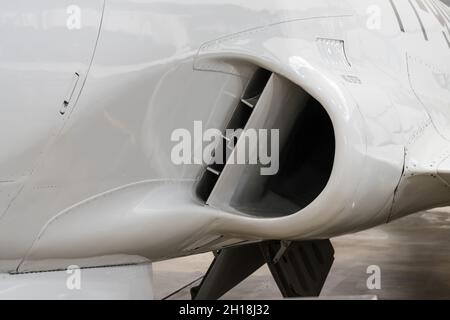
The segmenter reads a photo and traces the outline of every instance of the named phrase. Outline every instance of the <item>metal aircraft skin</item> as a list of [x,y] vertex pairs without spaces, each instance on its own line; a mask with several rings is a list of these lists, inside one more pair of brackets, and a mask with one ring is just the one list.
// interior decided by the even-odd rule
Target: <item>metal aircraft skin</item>
[[[274,239],[296,241],[329,238],[374,227],[416,212],[450,204],[450,9],[447,1],[429,0],[195,0],[20,0],[0,2],[0,205],[0,298],[152,298],[151,262],[217,250],[231,246]],[[175,131],[193,132],[196,124],[224,131],[235,117],[240,119],[242,128],[279,129],[281,154],[278,172],[272,176],[260,174],[261,165],[224,165],[217,171],[201,161],[193,164],[173,161]],[[68,266],[82,267],[83,290],[67,290],[66,282]],[[253,109],[250,116],[239,118],[243,105]],[[194,155],[200,146],[193,141]]]

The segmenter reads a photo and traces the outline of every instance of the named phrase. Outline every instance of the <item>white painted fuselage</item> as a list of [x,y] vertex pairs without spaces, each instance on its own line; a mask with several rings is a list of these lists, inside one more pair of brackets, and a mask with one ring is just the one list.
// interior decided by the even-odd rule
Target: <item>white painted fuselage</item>
[[[404,1],[400,0],[266,0],[135,1],[127,0],[19,0],[0,2],[0,142],[0,273],[0,297],[7,297],[9,285],[2,286],[1,282],[22,277],[24,273],[67,269],[71,264],[84,268],[147,264],[158,260],[210,251],[244,242],[277,239],[295,240],[328,238],[373,227],[421,210],[450,204],[450,8],[439,0]],[[335,139],[332,169],[326,184],[310,202],[285,214],[269,214],[251,202],[250,198],[262,183],[249,166],[226,166],[207,201],[198,198],[196,189],[205,171],[205,164],[176,164],[171,157],[175,142],[170,138],[176,129],[193,130],[195,121],[201,121],[205,128],[224,129],[258,67],[273,73],[247,125],[262,128],[287,128],[295,106],[287,112],[288,100],[281,100],[294,92],[317,100],[331,119]],[[305,181],[288,184],[303,189]],[[144,286],[140,293],[152,291]]]

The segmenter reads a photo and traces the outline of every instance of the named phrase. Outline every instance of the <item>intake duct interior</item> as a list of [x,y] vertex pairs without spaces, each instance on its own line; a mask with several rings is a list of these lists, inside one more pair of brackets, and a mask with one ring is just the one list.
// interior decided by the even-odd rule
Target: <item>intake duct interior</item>
[[[254,129],[279,130],[279,168],[276,173],[262,176],[261,169],[268,166],[260,164],[233,164],[228,157],[226,164],[211,163],[205,170],[197,186],[197,194],[200,199],[209,205],[234,213],[262,217],[279,217],[294,214],[312,203],[325,188],[331,175],[335,153],[335,136],[332,122],[327,112],[321,104],[300,87],[286,79],[265,69],[259,69],[250,82],[239,104],[234,111],[226,128],[240,129]],[[241,145],[251,148],[262,148],[259,144],[249,145],[243,133],[234,147],[234,154]],[[266,153],[274,159],[274,153],[268,142]],[[225,138],[220,148],[226,148],[231,145]]]

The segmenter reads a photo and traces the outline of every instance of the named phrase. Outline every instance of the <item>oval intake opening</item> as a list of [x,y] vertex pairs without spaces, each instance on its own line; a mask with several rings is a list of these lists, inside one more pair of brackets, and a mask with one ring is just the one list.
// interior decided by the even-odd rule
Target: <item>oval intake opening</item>
[[[333,167],[335,151],[335,138],[332,122],[328,114],[318,101],[311,97],[304,109],[297,118],[291,134],[280,155],[280,171],[274,176],[269,179],[266,188],[266,197],[272,193],[273,201],[279,205],[272,213],[266,212],[270,215],[285,215],[294,213],[304,208],[316,199],[326,186],[329,180]],[[290,204],[284,205],[285,201]]]
[[[262,161],[256,163],[241,163],[228,161],[211,187],[206,204],[237,214],[244,214],[259,217],[280,217],[293,214],[303,209],[316,199],[327,185],[333,168],[335,152],[335,136],[332,122],[324,107],[314,98],[301,88],[290,81],[273,73],[259,97],[252,113],[245,126],[244,132],[240,137],[235,150],[248,150],[251,155],[257,154],[260,160],[270,158],[272,162],[268,165]],[[247,143],[250,130],[265,130],[270,137],[267,142]],[[271,145],[275,135],[278,147]],[[233,153],[229,159],[236,159]]]

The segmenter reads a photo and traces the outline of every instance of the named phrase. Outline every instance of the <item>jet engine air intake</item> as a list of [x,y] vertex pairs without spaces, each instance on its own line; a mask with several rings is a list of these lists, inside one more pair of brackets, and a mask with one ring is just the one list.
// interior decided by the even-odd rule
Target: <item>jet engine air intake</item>
[[[230,161],[223,165],[212,164],[207,167],[197,187],[197,196],[208,205],[228,210],[233,213],[265,218],[286,216],[296,213],[311,204],[325,188],[331,175],[335,153],[335,135],[332,122],[328,114],[321,104],[304,90],[287,79],[263,69],[259,69],[250,82],[239,105],[235,110],[227,128],[257,129],[279,129],[279,169],[275,175],[261,175],[261,164],[230,164]],[[245,143],[243,134],[236,144]]]

